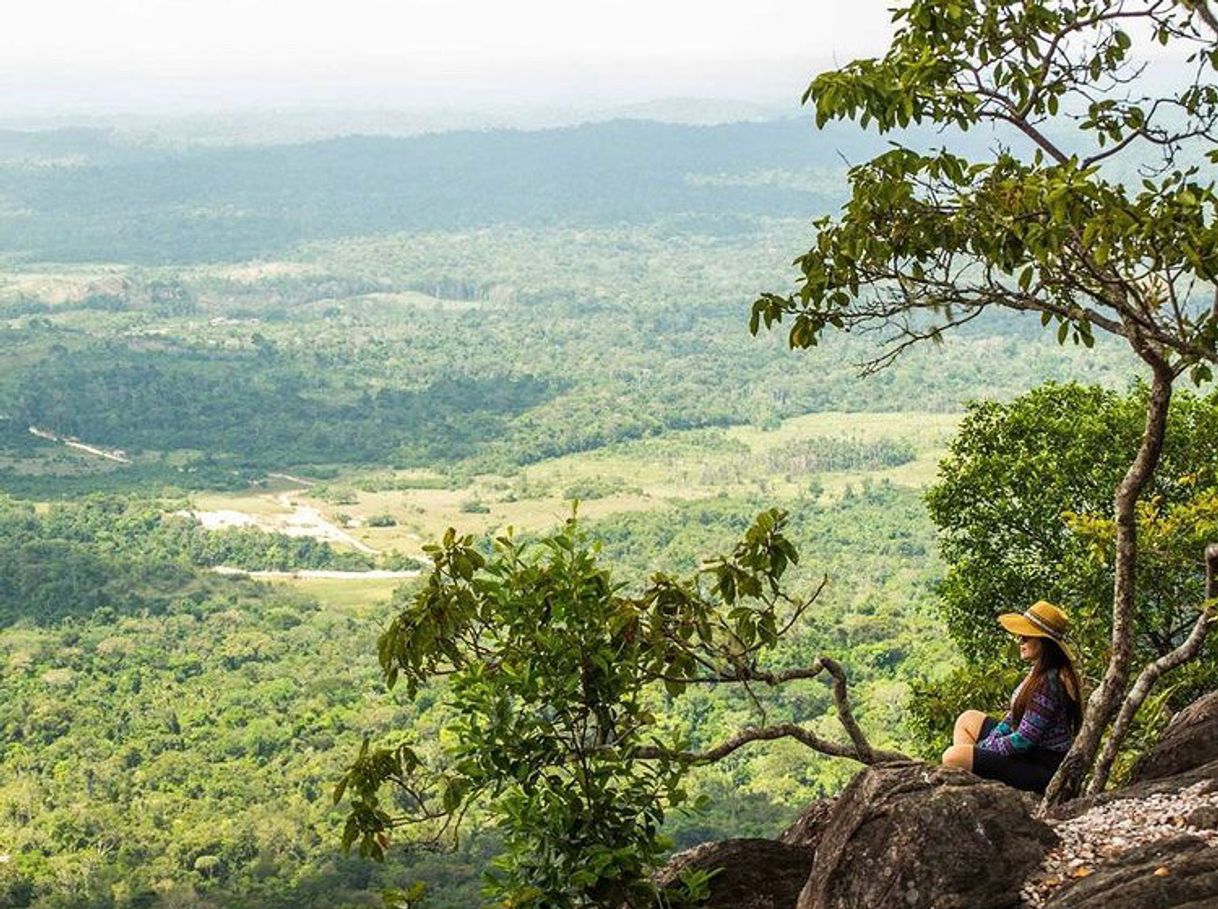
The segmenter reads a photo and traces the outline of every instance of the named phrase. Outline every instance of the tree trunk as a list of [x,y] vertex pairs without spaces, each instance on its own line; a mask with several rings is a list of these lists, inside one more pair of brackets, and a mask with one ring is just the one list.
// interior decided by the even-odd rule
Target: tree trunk
[[1206,577],[1205,597],[1207,601],[1190,634],[1178,647],[1147,665],[1139,676],[1121,707],[1111,732],[1105,741],[1103,750],[1087,789],[1088,796],[1098,794],[1105,788],[1114,760],[1134,717],[1160,677],[1196,657],[1204,642],[1209,626],[1214,617],[1214,599],[1218,597],[1218,544],[1212,544],[1205,549]]
[[1161,456],[1174,375],[1167,363],[1155,352],[1136,342],[1139,354],[1152,366],[1152,376],[1144,430],[1137,453],[1114,495],[1116,534],[1111,642],[1109,661],[1103,680],[1088,700],[1081,728],[1064,760],[1046,790],[1044,804],[1051,806],[1076,797],[1081,791],[1083,779],[1093,763],[1104,731],[1112,719],[1126,688],[1133,651],[1136,565],[1137,557],[1136,505],[1140,495],[1152,476]]

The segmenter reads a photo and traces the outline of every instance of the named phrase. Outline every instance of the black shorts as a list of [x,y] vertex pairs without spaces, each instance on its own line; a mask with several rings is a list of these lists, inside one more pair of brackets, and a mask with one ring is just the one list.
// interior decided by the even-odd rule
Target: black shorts
[[[996,780],[1021,790],[1043,793],[1064,757],[1065,753],[1034,747],[1018,755],[1002,755],[973,746],[973,773],[984,778]],[[999,722],[988,716],[983,723],[978,741],[984,739]]]

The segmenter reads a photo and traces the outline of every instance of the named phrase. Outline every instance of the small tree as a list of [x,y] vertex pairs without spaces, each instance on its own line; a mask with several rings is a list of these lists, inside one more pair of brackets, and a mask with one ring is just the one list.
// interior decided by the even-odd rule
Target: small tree
[[[502,536],[489,559],[451,530],[429,551],[434,565],[421,590],[407,602],[379,640],[379,659],[389,686],[402,682],[409,697],[438,682],[454,717],[446,743],[430,765],[416,743],[364,749],[338,786],[335,801],[349,795],[351,807],[343,842],[366,856],[382,858],[393,828],[432,821],[441,835],[474,806],[485,812],[505,837],[506,847],[489,878],[490,892],[508,906],[593,907],[652,906],[657,895],[647,878],[667,847],[659,832],[666,812],[687,802],[682,778],[693,765],[716,761],[755,741],[793,738],[817,752],[867,762],[901,756],[871,747],[852,715],[843,669],[829,658],[781,671],[766,667],[763,659],[817,598],[824,581],[804,597],[791,596],[780,583],[798,555],[784,533],[786,514],[770,510],[761,514],[730,555],[707,561],[698,576],[682,579],[657,574],[639,595],[628,595],[597,560],[595,548],[572,517],[561,530],[530,545]],[[759,723],[699,752],[666,729],[656,705],[660,697],[678,698],[692,685],[740,685],[762,709],[759,688],[821,677],[831,677],[837,712],[848,738],[832,741],[796,723]],[[388,806],[379,793],[386,782],[394,785]]]
[[[1115,527],[1110,656],[1102,681],[1088,700],[1082,729],[1046,794],[1049,804],[1077,793],[1125,693],[1131,671],[1137,554],[1136,503],[1158,464],[1174,380],[1186,372],[1198,383],[1210,380],[1218,354],[1218,196],[1187,158],[1218,163],[1218,89],[1211,82],[1218,65],[1218,21],[1211,0],[1028,0],[913,0],[895,9],[896,33],[885,57],[859,60],[815,78],[803,99],[815,103],[817,123],[852,118],[885,132],[923,122],[963,130],[991,124],[1000,144],[987,160],[972,161],[943,149],[922,152],[900,144],[849,171],[851,197],[838,217],[818,220],[815,246],[799,258],[800,288],[792,295],[764,294],[753,306],[751,330],[790,318],[790,345],[813,347],[828,329],[884,331],[882,349],[864,368],[880,369],[913,344],[934,340],[994,309],[1039,313],[1044,325],[1057,324],[1057,338],[1091,346],[1095,328],[1123,337],[1150,373],[1145,422],[1137,452],[1116,489],[1111,510]],[[1139,93],[1149,45],[1162,44],[1192,66],[1192,76],[1172,92]],[[1143,179],[1135,187],[1118,178],[1140,169]]]

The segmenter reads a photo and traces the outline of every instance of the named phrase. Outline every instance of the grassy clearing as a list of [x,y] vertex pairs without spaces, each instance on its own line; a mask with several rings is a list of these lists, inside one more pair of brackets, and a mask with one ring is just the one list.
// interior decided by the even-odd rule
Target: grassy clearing
[[346,579],[286,578],[271,583],[282,584],[316,597],[321,603],[330,608],[367,618],[374,619],[383,613],[382,607],[390,601],[394,592],[403,582],[396,579]]
[[77,302],[92,292],[104,291],[121,279],[123,268],[114,266],[98,266],[56,265],[52,271],[35,268],[28,270],[6,270],[0,273],[0,302],[9,302],[17,300],[34,300],[52,305]]
[[[129,466],[68,445],[56,442],[46,442],[39,440],[30,449],[0,450],[0,470],[9,471],[19,475],[36,476],[99,476],[120,471]],[[151,455],[135,459],[136,463],[147,463],[152,460]]]
[[292,494],[295,498],[301,486],[287,482],[271,479],[264,486],[237,493],[196,493],[190,498],[196,511],[236,511],[264,517],[292,514],[292,509],[284,498],[285,494]]
[[751,446],[774,447],[793,439],[821,436],[853,437],[865,442],[894,437],[909,440],[921,449],[943,448],[955,431],[960,415],[955,413],[915,412],[895,413],[829,412],[804,415],[786,420],[777,429],[765,430],[749,426],[733,427],[724,431],[729,438],[737,438]]
[[[589,484],[633,490],[651,500],[696,499],[758,491],[785,497],[804,492],[814,477],[830,494],[867,479],[887,479],[899,485],[922,487],[933,479],[937,463],[958,423],[959,415],[931,413],[874,414],[862,413],[821,413],[793,418],[771,431],[750,427],[681,432],[659,439],[642,440],[547,461],[521,472],[525,489],[574,490]],[[821,439],[847,439],[865,444],[894,439],[911,443],[916,454],[914,461],[893,468],[809,473],[796,467],[776,470],[766,456],[801,442]]]
[[[196,495],[196,507],[205,510],[235,510],[267,517],[286,513],[284,493],[290,491],[291,499],[313,507],[375,550],[420,554],[422,546],[451,526],[478,535],[511,526],[526,532],[549,528],[569,515],[572,498],[580,499],[580,515],[594,519],[625,512],[653,510],[674,501],[757,494],[780,500],[796,497],[815,487],[826,497],[840,496],[848,486],[881,480],[919,489],[933,480],[938,462],[958,422],[958,415],[934,413],[824,413],[795,417],[773,430],[745,427],[679,432],[540,462],[509,476],[479,475],[460,488],[412,488],[365,491],[358,488],[369,474],[353,474],[328,483],[329,490],[345,489],[340,504],[284,481],[272,480],[267,487],[238,494]],[[809,470],[800,462],[786,463],[790,453],[825,439],[867,444],[890,441],[909,443],[914,459],[884,468]],[[416,472],[377,472],[375,486],[436,485]],[[388,518],[390,526],[371,526]]]

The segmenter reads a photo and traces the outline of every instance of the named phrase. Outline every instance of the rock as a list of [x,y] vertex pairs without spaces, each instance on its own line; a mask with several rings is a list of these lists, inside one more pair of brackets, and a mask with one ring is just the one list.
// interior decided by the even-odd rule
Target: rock
[[813,849],[766,839],[733,839],[720,842],[705,843],[675,855],[656,875],[655,880],[662,888],[676,884],[682,871],[723,869],[710,881],[710,899],[701,906],[705,909],[792,909],[809,875],[813,857]]
[[904,907],[908,909],[1004,909],[1018,904],[1021,883],[1056,840],[1049,827],[1031,816],[1034,798],[1000,783],[986,781],[960,770],[904,761],[876,765],[861,772],[841,794],[816,850],[811,874],[799,898],[797,909],[857,909],[863,907]]
[[1044,909],[1168,909],[1173,906],[1191,909],[1215,909],[1218,905],[1218,847],[1209,846],[1199,837],[1185,836],[1139,847],[1115,857],[1086,876],[1069,882],[1044,904]]
[[1053,808],[1049,815],[1054,819],[1062,820],[1076,817],[1097,806],[1123,800],[1143,800],[1150,796],[1175,794],[1195,786],[1206,792],[1218,791],[1218,761],[1211,756],[1211,760],[1171,776],[1151,779],[1108,791],[1096,796],[1080,797]]
[[802,846],[814,850],[819,843],[837,800],[833,798],[823,798],[812,803],[800,814],[798,818],[779,835],[778,841],[790,845]]
[[1211,806],[1203,806],[1195,809],[1185,816],[1185,821],[1188,826],[1206,830],[1218,830],[1218,808]]
[[1130,778],[1131,783],[1173,776],[1211,761],[1218,755],[1218,691],[1214,691],[1198,699],[1175,715],[1157,743],[1141,756],[1135,766]]

